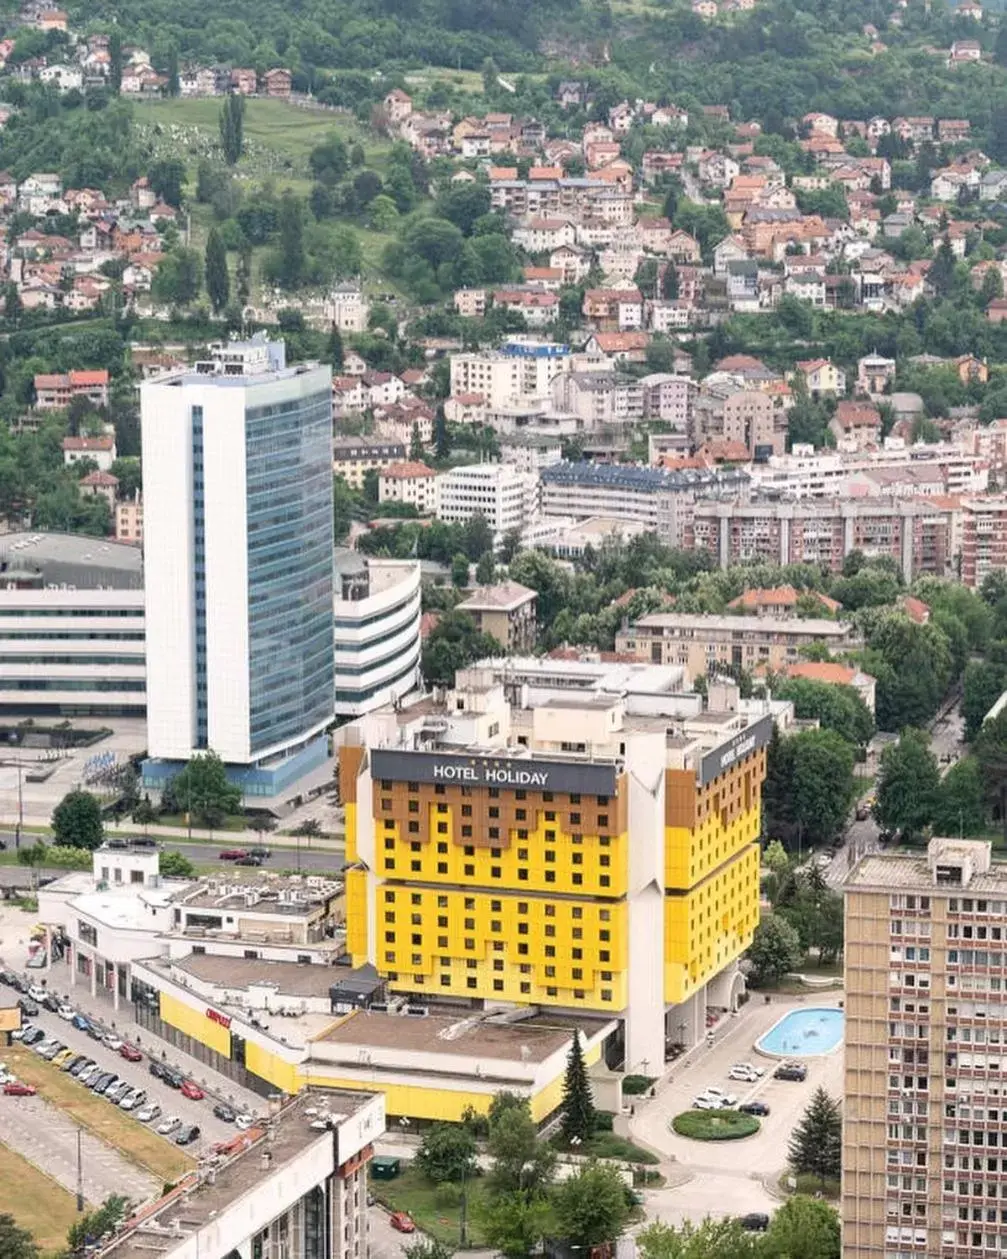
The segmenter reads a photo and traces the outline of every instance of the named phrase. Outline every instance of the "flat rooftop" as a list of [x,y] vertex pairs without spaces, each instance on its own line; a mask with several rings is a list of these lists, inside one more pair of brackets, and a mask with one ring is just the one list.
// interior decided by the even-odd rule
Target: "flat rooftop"
[[[121,1259],[151,1259],[183,1247],[194,1234],[213,1224],[217,1217],[256,1189],[267,1177],[273,1177],[316,1142],[333,1140],[331,1133],[312,1127],[321,1109],[346,1118],[371,1101],[370,1094],[310,1089],[303,1091],[269,1120],[270,1138],[261,1128],[249,1130],[259,1135],[238,1153],[218,1159],[212,1178],[194,1172],[159,1203],[138,1213],[135,1225],[97,1253]],[[271,1158],[268,1168],[262,1167],[261,1152],[268,1148]]]
[[989,871],[984,873],[973,873],[965,884],[937,883],[932,872],[927,853],[923,851],[918,853],[894,852],[870,855],[862,859],[846,879],[845,886],[850,889],[867,889],[887,892],[892,889],[912,889],[945,896],[973,896],[984,893],[1007,898],[1007,862],[994,862]]
[[516,1023],[494,1023],[463,1008],[455,1014],[433,1014],[423,1017],[360,1010],[350,1015],[319,1038],[319,1043],[327,1043],[414,1051],[476,1058],[542,1062],[569,1043],[573,1027],[537,1024],[529,1020]]
[[343,882],[318,876],[282,876],[267,874],[257,878],[243,878],[224,875],[178,889],[172,898],[176,904],[191,909],[211,909],[295,916],[313,911],[343,890]]
[[666,612],[659,612],[642,616],[621,634],[625,635],[641,628],[702,631],[735,631],[740,633],[787,634],[804,636],[841,637],[852,633],[849,623],[821,618],[754,616],[727,616]]
[[352,976],[352,967],[263,960],[220,955],[191,954],[183,958],[172,959],[171,966],[205,982],[219,985],[230,990],[245,989],[254,985],[275,985],[278,993],[295,997],[328,998],[331,987]]
[[101,538],[53,532],[20,532],[0,535],[0,580],[11,578],[18,572],[40,573],[45,585],[68,585],[83,589],[110,587],[117,589],[143,589],[142,551],[138,547]]

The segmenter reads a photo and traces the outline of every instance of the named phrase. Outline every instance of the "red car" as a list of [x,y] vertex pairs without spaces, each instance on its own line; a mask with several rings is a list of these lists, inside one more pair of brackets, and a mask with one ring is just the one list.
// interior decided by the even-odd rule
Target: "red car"
[[32,1096],[36,1095],[37,1091],[35,1086],[17,1081],[9,1081],[4,1085],[3,1089],[4,1095],[17,1096]]
[[246,849],[239,848],[221,850],[218,854],[219,860],[226,861],[236,861],[247,857],[248,853]]
[[205,1095],[203,1091],[191,1080],[186,1080],[181,1087],[181,1095],[191,1100],[203,1100]]
[[140,1051],[129,1043],[124,1043],[119,1047],[119,1052],[122,1057],[128,1061],[133,1062],[137,1062],[142,1060],[142,1055]]
[[415,1232],[415,1224],[409,1215],[406,1212],[398,1211],[390,1214],[390,1224],[394,1230],[404,1233],[411,1233]]

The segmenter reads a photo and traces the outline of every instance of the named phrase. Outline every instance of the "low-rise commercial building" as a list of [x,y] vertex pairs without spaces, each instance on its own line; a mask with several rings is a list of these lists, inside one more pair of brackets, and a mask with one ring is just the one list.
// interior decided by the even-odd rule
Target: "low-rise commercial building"
[[463,524],[476,515],[483,515],[492,530],[498,544],[509,531],[519,531],[538,514],[538,478],[533,474],[519,471],[515,465],[505,463],[461,466],[437,476],[437,515],[446,522]]

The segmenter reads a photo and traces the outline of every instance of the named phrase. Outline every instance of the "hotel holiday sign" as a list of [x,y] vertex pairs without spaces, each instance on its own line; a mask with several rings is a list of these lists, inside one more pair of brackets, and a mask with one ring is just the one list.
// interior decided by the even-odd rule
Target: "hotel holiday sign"
[[461,785],[612,796],[616,789],[616,772],[613,764],[596,764],[510,757],[484,757],[465,755],[374,749],[370,754],[372,778],[430,784]]

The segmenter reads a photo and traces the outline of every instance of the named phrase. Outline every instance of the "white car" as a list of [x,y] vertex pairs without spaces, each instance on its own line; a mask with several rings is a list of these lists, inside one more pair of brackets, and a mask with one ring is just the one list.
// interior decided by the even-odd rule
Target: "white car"
[[730,1080],[748,1083],[756,1083],[760,1077],[754,1072],[741,1067],[731,1068],[727,1078]]
[[719,1109],[720,1105],[719,1099],[710,1097],[709,1095],[701,1094],[694,1099],[692,1105],[693,1108],[702,1110]]
[[733,1064],[732,1070],[742,1070],[760,1077],[765,1074],[765,1069],[747,1061]]
[[705,1096],[709,1098],[718,1106],[722,1108],[730,1108],[736,1105],[738,1100],[735,1095],[727,1093],[718,1087],[708,1087],[701,1096]]
[[156,1130],[159,1135],[169,1135],[180,1126],[181,1122],[178,1117],[169,1117],[157,1126]]
[[57,1014],[66,1021],[72,1021],[76,1014],[76,1011],[70,1005],[61,1004],[58,1008]]
[[36,984],[29,985],[28,994],[34,1001],[39,1003],[43,1002],[48,994],[46,989]]
[[121,1048],[123,1043],[121,1039],[117,1037],[113,1032],[104,1037],[102,1043],[112,1050],[117,1051]]
[[146,1105],[136,1112],[135,1118],[142,1123],[149,1123],[159,1118],[162,1112],[160,1107],[155,1103]]
[[254,1116],[246,1113],[236,1115],[235,1121],[236,1127],[241,1130],[248,1130],[254,1124],[255,1120]]
[[126,1111],[133,1111],[140,1107],[146,1099],[146,1094],[142,1089],[134,1088],[128,1091],[118,1102],[119,1107]]

